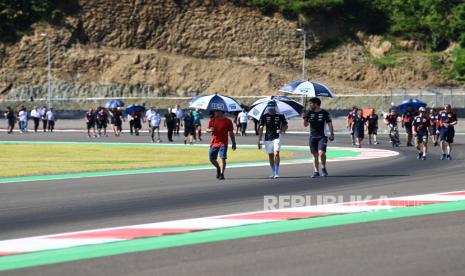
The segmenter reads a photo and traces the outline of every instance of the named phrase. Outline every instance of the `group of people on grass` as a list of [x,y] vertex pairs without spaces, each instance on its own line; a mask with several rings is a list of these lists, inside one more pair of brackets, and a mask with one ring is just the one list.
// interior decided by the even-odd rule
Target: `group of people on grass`
[[16,110],[8,106],[4,112],[4,116],[7,122],[7,133],[12,134],[17,122],[21,133],[25,133],[29,131],[29,121],[32,120],[33,122],[33,129],[35,133],[39,131],[40,124],[42,121],[42,126],[43,132],[49,131],[53,132],[57,118],[56,113],[52,108],[48,109],[45,106],[41,108],[35,106],[29,113],[25,106],[21,106],[18,108]]
[[[452,111],[451,105],[446,105],[443,110],[439,111],[433,107],[428,114],[425,107],[420,107],[416,112],[413,105],[409,105],[404,113],[399,113],[394,107],[384,118],[384,123],[388,126],[390,139],[394,146],[399,146],[400,142],[396,136],[398,136],[398,124],[401,123],[402,128],[404,128],[406,133],[407,147],[414,147],[413,138],[415,138],[415,146],[418,150],[418,159],[427,160],[428,146],[429,138],[431,138],[434,146],[440,145],[441,149],[441,160],[451,160],[452,145],[454,141],[455,131],[454,127],[457,123],[457,117],[456,113]],[[379,118],[374,108],[368,114],[364,115],[362,109],[354,107],[347,117],[347,126],[350,130],[350,137],[353,145],[357,145],[360,149],[367,131],[369,139],[369,144],[380,144],[377,140],[378,122]]]

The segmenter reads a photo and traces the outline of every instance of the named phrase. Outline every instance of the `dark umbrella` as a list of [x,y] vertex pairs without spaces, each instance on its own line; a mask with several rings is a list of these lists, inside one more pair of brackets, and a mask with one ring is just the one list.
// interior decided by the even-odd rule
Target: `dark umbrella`
[[418,99],[409,99],[404,101],[396,108],[401,112],[405,112],[408,108],[408,106],[412,106],[416,112],[421,107],[426,107],[427,105],[426,103]]
[[126,111],[127,114],[130,114],[134,112],[145,112],[146,108],[142,105],[137,104],[133,104],[133,105],[128,106],[125,111]]

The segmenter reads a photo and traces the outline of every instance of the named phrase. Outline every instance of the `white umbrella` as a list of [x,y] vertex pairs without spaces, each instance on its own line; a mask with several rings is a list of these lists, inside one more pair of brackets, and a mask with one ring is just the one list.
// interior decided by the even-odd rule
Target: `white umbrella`
[[303,95],[309,97],[336,97],[336,94],[331,91],[328,87],[320,83],[308,81],[294,81],[281,87],[280,92],[282,92],[297,95]]
[[301,104],[287,97],[283,96],[270,96],[265,98],[260,99],[251,105],[251,108],[248,114],[251,117],[255,118],[256,120],[260,120],[263,115],[268,112],[267,106],[268,108],[268,103],[272,101],[276,103],[277,107],[277,114],[283,114],[287,119],[300,116],[301,112],[302,114],[303,107]]
[[242,111],[241,105],[237,101],[230,97],[216,94],[211,95],[200,96],[193,99],[189,104],[189,108],[200,109],[210,111],[219,110],[217,111],[231,112]]

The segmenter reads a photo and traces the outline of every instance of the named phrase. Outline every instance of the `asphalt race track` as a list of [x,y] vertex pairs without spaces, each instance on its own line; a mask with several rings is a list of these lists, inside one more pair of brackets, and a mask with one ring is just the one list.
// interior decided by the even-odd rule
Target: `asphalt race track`
[[[0,240],[84,230],[253,211],[263,209],[263,195],[334,195],[347,197],[351,195],[370,196],[401,196],[465,190],[465,157],[464,136],[458,136],[453,153],[454,161],[440,161],[438,147],[430,151],[430,160],[422,161],[416,159],[416,149],[399,147],[400,155],[383,159],[329,163],[330,178],[310,179],[312,171],[309,164],[282,166],[280,179],[272,180],[267,178],[270,173],[268,166],[227,170],[225,182],[216,180],[213,170],[150,174],[0,184]],[[363,223],[249,238],[208,243],[27,268],[5,272],[9,275],[465,275],[465,211]],[[19,135],[7,135],[2,132],[0,140],[69,141],[90,141],[84,134],[67,133]],[[148,136],[132,137],[125,135],[119,138],[113,137],[91,140],[95,141],[148,142]],[[284,143],[288,145],[307,145],[307,135],[286,135]],[[241,144],[256,144],[256,136],[238,137],[238,151]],[[337,146],[348,146],[346,137],[337,137]],[[391,149],[384,138],[382,144],[374,147]],[[258,152],[266,160],[265,152]]]

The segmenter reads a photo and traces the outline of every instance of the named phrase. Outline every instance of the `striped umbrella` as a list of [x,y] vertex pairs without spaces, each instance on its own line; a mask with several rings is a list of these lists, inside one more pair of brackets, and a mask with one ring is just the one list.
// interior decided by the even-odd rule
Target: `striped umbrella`
[[212,95],[200,96],[193,99],[189,104],[189,108],[202,109],[208,111],[215,111],[215,110],[227,112],[236,112],[242,110],[241,105],[237,101],[230,97],[217,94]]
[[269,102],[274,101],[277,105],[277,114],[283,114],[287,119],[300,116],[302,112],[304,107],[299,103],[295,101],[288,97],[282,96],[270,96],[258,100],[250,106],[251,108],[248,114],[251,117],[255,118],[256,120],[260,120],[263,115],[267,113],[267,107]]

